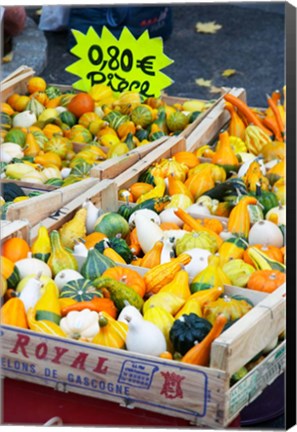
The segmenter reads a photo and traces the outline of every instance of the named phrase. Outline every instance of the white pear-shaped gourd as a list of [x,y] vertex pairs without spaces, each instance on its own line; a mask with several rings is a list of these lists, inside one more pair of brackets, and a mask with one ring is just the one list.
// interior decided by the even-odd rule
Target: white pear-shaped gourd
[[36,277],[32,278],[26,283],[19,296],[23,303],[26,311],[27,312],[29,308],[34,307],[37,302],[41,296],[42,292],[41,293],[41,289],[43,286],[43,282],[40,280],[41,274],[40,272]]
[[175,215],[174,211],[178,209],[176,208],[167,208],[169,209],[164,209],[160,214],[159,216],[162,223],[168,223],[166,222],[173,223],[174,223],[180,227],[184,226],[183,225],[183,222],[179,217]]
[[130,226],[134,226],[135,224],[135,218],[137,215],[141,215],[154,222],[158,225],[162,222],[161,221],[159,216],[155,211],[148,209],[142,209],[134,212],[133,212],[129,218],[128,222]]
[[149,321],[145,320],[141,317],[133,316],[133,317],[126,315],[125,318],[128,323],[128,330],[126,340],[126,347],[128,351],[134,352],[147,355],[158,356],[162,353],[167,350],[166,340],[164,335],[162,332],[156,325]]
[[93,232],[94,232],[95,223],[99,216],[99,211],[97,207],[89,200],[87,200],[83,205],[83,207],[87,209],[86,226],[87,235]]
[[199,248],[194,248],[190,250],[187,250],[186,253],[192,257],[191,261],[186,265],[185,264],[184,268],[188,274],[189,278],[189,282],[191,283],[195,276],[198,274],[208,266],[208,257],[212,254],[207,250]]
[[204,203],[194,203],[185,210],[186,212],[187,213],[194,218],[201,216],[209,216],[211,213],[208,207],[204,205],[202,204]]
[[77,241],[74,247],[73,257],[74,256],[78,264],[78,268],[79,272],[86,259],[88,254],[88,250],[84,244],[84,243]]
[[171,261],[171,257],[172,259],[174,256],[174,247],[175,239],[173,238],[167,237],[169,238],[164,238],[163,243],[163,247],[161,253],[160,264],[166,263]]
[[117,319],[117,321],[122,322],[126,322],[124,323],[128,324],[128,321],[126,321],[126,316],[133,317],[138,317],[142,318],[142,314],[140,312],[135,306],[128,304],[128,301],[127,304],[121,311]]
[[70,174],[71,170],[71,168],[65,167],[63,169],[62,167],[61,173],[62,179],[63,179],[67,178]]
[[58,272],[54,279],[54,281],[60,290],[62,289],[64,285],[73,280],[82,279],[82,275],[78,272],[74,270],[70,269],[66,269],[59,272]]
[[162,229],[154,222],[150,220],[141,214],[137,214],[134,220],[137,232],[138,241],[144,253],[146,253],[151,250],[155,243],[162,238],[164,233]]
[[52,277],[52,273],[51,269],[48,264],[36,258],[32,258],[30,253],[29,253],[27,258],[22,259],[16,262],[15,264],[18,270],[21,279],[25,278],[25,277],[31,275],[33,270],[37,273],[40,273],[45,276]]

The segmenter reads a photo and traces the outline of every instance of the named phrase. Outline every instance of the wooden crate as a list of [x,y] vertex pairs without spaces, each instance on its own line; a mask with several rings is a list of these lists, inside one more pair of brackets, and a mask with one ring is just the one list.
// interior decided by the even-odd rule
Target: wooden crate
[[0,227],[1,241],[3,241],[13,237],[18,237],[22,238],[27,241],[29,241],[29,226],[28,221],[24,220],[9,221],[7,220],[0,220]]
[[[11,204],[7,209],[6,216],[6,220],[12,221],[22,219],[26,219],[29,223],[31,228],[44,219],[60,209],[79,195],[98,183],[98,180],[93,178],[87,178],[79,182],[60,188],[55,187],[49,190],[43,187],[47,185],[40,185],[23,182],[13,182],[22,188],[26,194],[33,191],[37,191],[42,193],[42,195],[31,197],[30,199]],[[2,180],[0,184],[7,183],[11,182]]]
[[[2,361],[2,375],[12,378],[52,387],[59,391],[79,393],[96,398],[112,401],[128,408],[139,408],[185,419],[194,425],[215,428],[227,426],[240,412],[246,406],[283,372],[285,365],[285,343],[283,342],[243,379],[230,388],[230,374],[220,368],[195,366],[178,362],[130,352],[123,350],[109,348],[62,338],[39,334],[29,330],[3,325],[1,331]],[[266,301],[267,296],[253,292],[253,301],[258,296],[257,305],[246,316],[258,308],[264,313],[262,303]],[[242,292],[240,288],[226,287],[226,292],[231,294]],[[240,324],[240,320],[224,333],[227,337],[231,330]],[[213,358],[219,338],[212,345],[212,358]],[[244,290],[247,298],[251,295],[250,290]],[[259,328],[253,326],[256,332]]]

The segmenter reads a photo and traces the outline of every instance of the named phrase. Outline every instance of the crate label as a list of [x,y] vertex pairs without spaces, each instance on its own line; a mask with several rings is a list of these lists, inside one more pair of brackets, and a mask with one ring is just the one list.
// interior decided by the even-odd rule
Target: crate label
[[183,414],[191,418],[204,417],[207,413],[208,404],[212,402],[212,393],[209,387],[209,376],[204,372],[189,365],[166,361],[156,358],[145,357],[123,350],[111,349],[92,344],[78,343],[72,340],[38,334],[30,331],[2,326],[0,335],[2,348],[1,365],[2,374],[9,377],[37,383],[63,390],[81,393],[95,397],[120,402],[130,406],[162,408],[163,412],[168,411],[167,415]]
[[229,413],[229,418],[241,410],[246,405],[251,402],[257,396],[283,372],[285,367],[285,344],[282,344],[273,352],[269,354],[267,358],[250,372],[250,373],[232,388],[230,392]]
[[80,59],[67,67],[66,71],[71,73],[80,77],[81,79],[73,84],[73,87],[79,90],[88,92],[93,85],[100,84],[107,85],[116,93],[121,93],[125,91],[135,91],[139,92],[146,97],[159,97],[162,89],[167,87],[174,82],[160,70],[174,62],[163,53],[163,42],[162,38],[156,37],[151,38],[147,30],[142,33],[137,40],[126,26],[124,27],[118,40],[104,25],[100,38],[92,26],[88,28],[86,35],[76,30],[71,30],[77,44],[70,51]]

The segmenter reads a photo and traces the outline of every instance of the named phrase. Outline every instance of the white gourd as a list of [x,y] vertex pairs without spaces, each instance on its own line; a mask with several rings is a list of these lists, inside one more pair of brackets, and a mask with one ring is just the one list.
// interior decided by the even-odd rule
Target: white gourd
[[155,223],[148,219],[144,216],[138,213],[135,217],[135,224],[137,232],[138,241],[144,253],[146,253],[151,250],[155,243],[162,238],[164,233],[162,229]]
[[127,303],[127,304],[121,311],[117,319],[117,321],[121,322],[125,322],[127,325],[128,323],[127,319],[126,321],[126,316],[133,317],[135,316],[138,317],[142,318],[142,316],[140,312],[136,307],[131,305]]
[[128,221],[129,225],[133,227],[135,224],[135,218],[137,215],[141,215],[152,221],[157,224],[160,225],[161,221],[159,216],[157,213],[152,210],[148,209],[140,209],[142,210],[138,210],[132,213]]
[[87,209],[86,226],[87,235],[88,234],[94,232],[95,223],[99,216],[99,211],[97,207],[89,200],[87,200],[83,205],[83,207]]
[[63,179],[67,178],[70,174],[71,170],[71,168],[65,167],[63,169],[62,167],[61,173],[62,179]]
[[208,265],[208,257],[212,254],[207,250],[199,248],[192,248],[194,249],[187,250],[186,253],[192,257],[191,261],[186,265],[184,267],[189,276],[189,282],[191,283],[195,276],[205,269]]
[[31,126],[37,121],[36,115],[32,112],[28,110],[16,114],[13,118],[12,123],[13,123],[13,127],[29,128]]
[[174,256],[174,244],[175,242],[174,238],[164,238],[162,252],[161,250],[160,264],[163,264],[171,261],[171,257],[172,259]]
[[74,250],[73,255],[75,258],[78,264],[78,271],[80,271],[86,259],[88,254],[88,250],[85,245],[81,242],[77,242],[74,246]]
[[159,356],[162,352],[166,351],[167,347],[165,336],[162,332],[156,325],[149,321],[144,320],[143,317],[131,316],[126,315],[126,320],[128,323],[128,328],[126,340],[126,347],[128,351],[136,352],[137,353],[155,356]]
[[175,215],[174,211],[178,209],[176,208],[167,208],[169,209],[165,209],[159,214],[161,222],[164,223],[168,222],[169,223],[174,223],[180,227],[184,226],[183,225],[183,222],[179,217]]
[[36,273],[40,273],[45,276],[52,277],[52,273],[51,269],[48,264],[47,264],[41,260],[34,258],[29,257],[18,261],[15,264],[19,272],[20,276],[21,279],[32,274],[33,269]]
[[281,204],[277,207],[275,207],[269,210],[266,215],[265,218],[266,220],[270,220],[270,217],[275,214],[278,218],[278,224],[281,225],[281,224],[286,225],[286,206]]
[[19,296],[19,297],[22,301],[24,305],[26,312],[30,309],[28,308],[34,307],[41,296],[42,293],[41,290],[43,283],[40,279],[40,273],[38,276],[30,279],[28,281],[23,288]]
[[78,272],[74,270],[70,269],[66,269],[59,272],[58,272],[54,279],[54,281],[60,290],[62,289],[64,285],[68,283],[70,281],[75,280],[82,279],[82,275]]
[[187,213],[194,218],[196,218],[200,216],[207,216],[211,215],[209,208],[201,203],[196,203],[190,206],[185,210],[186,212]]
[[262,220],[255,223],[250,229],[249,234],[248,241],[250,245],[259,244],[266,245],[264,246],[270,245],[278,247],[282,247],[284,243],[284,240],[282,232],[278,226],[274,223],[267,220]]

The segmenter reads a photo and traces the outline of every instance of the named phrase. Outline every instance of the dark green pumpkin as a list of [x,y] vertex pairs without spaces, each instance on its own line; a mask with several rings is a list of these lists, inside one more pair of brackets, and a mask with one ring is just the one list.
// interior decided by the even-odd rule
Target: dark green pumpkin
[[87,279],[82,278],[80,279],[70,281],[63,286],[60,292],[60,298],[71,298],[79,302],[84,301],[90,301],[95,297],[102,298],[103,296],[101,290],[97,289],[93,285],[91,281]]
[[0,115],[0,122],[1,130],[9,131],[11,129],[12,125],[12,121],[10,115],[4,112],[1,112]]
[[207,335],[211,331],[212,325],[206,320],[193,313],[187,315],[183,315],[179,318],[175,320],[170,330],[169,335],[171,341],[173,345],[175,351],[183,355],[193,347],[196,341],[201,342]]
[[116,238],[107,239],[101,241],[95,245],[95,247],[99,252],[103,253],[104,249],[107,247],[109,247],[116,251],[125,261],[129,265],[133,259],[133,254],[130,249],[127,243],[124,239],[115,237]]
[[21,129],[15,128],[11,128],[7,133],[4,138],[4,142],[10,142],[15,143],[19,145],[23,148],[25,146],[26,138],[26,133],[24,133]]
[[153,168],[150,168],[148,169],[142,173],[140,175],[138,179],[139,182],[142,182],[150,184],[154,186],[155,186],[154,180],[154,176],[151,173],[151,169]]
[[155,132],[149,135],[149,141],[153,141],[157,140],[162,137],[167,135],[162,131],[158,131],[156,132]]
[[61,119],[62,123],[64,123],[71,127],[75,125],[77,122],[76,116],[72,113],[69,111],[64,111],[59,114],[60,121]]
[[263,211],[265,217],[266,214],[270,209],[278,206],[278,199],[275,193],[268,191],[264,191],[262,190],[260,185],[256,185],[256,190],[255,192],[251,192],[248,194],[256,198],[257,198],[258,202],[263,206]]
[[148,140],[149,132],[149,130],[145,129],[140,127],[136,132],[135,135],[137,137],[140,142],[144,140]]
[[88,254],[86,259],[81,269],[82,276],[89,280],[93,280],[101,276],[107,268],[115,267],[116,263],[108,257],[105,256],[95,248],[93,248],[88,250]]
[[107,212],[99,217],[96,222],[94,230],[101,233],[105,234],[109,238],[113,238],[117,236],[125,237],[129,232],[129,225],[126,219],[118,213],[114,212]]
[[24,196],[26,195],[23,189],[19,186],[14,183],[10,182],[8,183],[4,183],[2,186],[2,194],[3,198],[6,202],[8,201],[12,201],[16,198],[20,196]]

